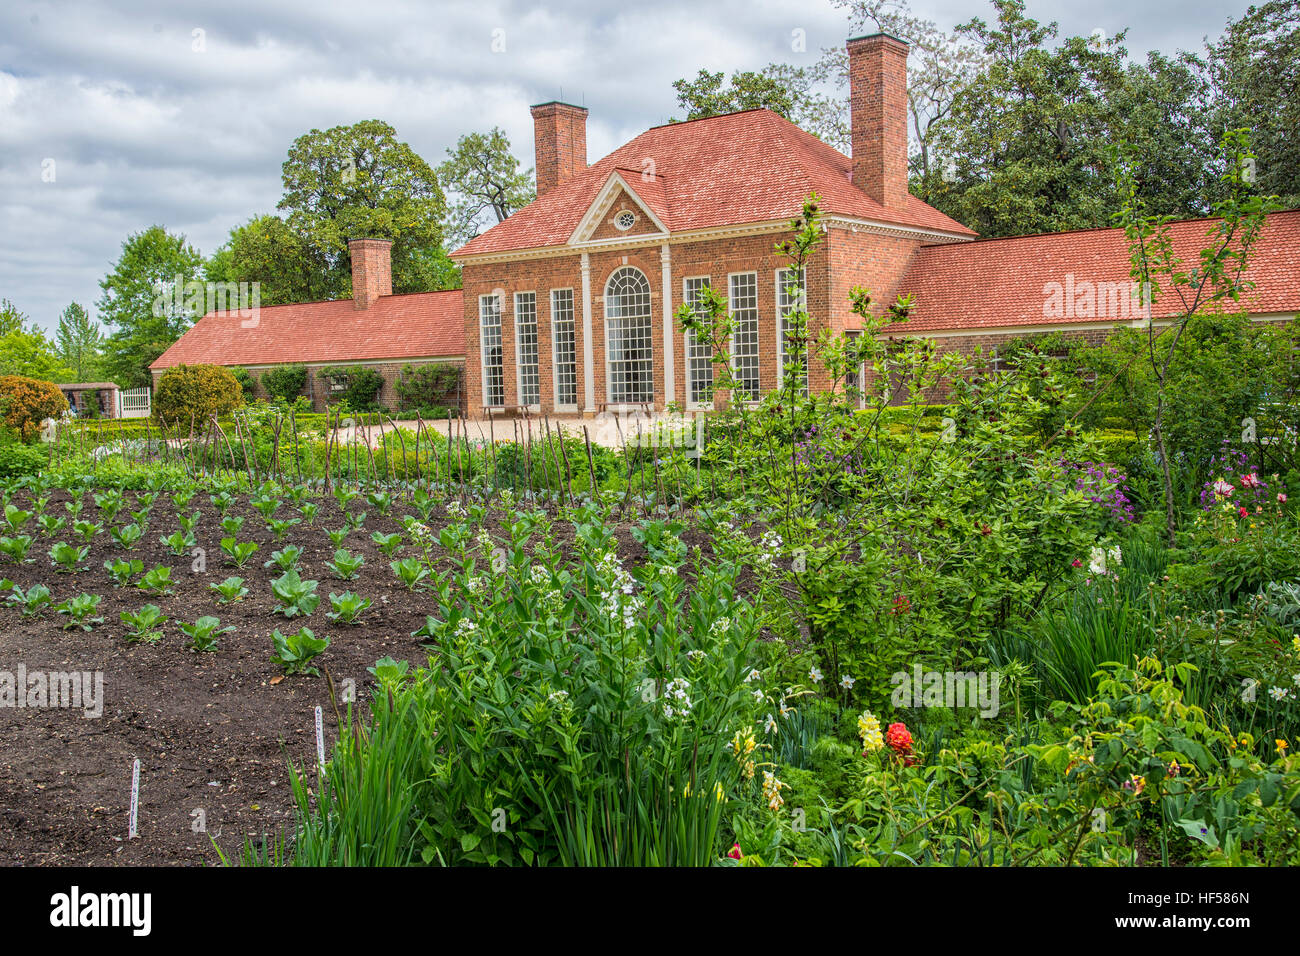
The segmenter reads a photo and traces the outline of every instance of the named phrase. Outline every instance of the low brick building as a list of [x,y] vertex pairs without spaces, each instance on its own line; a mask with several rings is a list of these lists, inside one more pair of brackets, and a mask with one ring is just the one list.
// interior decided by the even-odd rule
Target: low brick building
[[[365,366],[378,372],[384,380],[377,400],[392,411],[400,408],[396,385],[406,365],[447,364],[463,367],[464,335],[460,290],[392,295],[390,241],[358,238],[349,243],[352,271],[353,299],[262,307],[250,312],[222,311],[206,314],[150,366],[155,386],[165,370],[183,364],[209,364],[246,369],[256,380],[271,367],[303,364],[307,372],[305,394],[319,412],[346,387],[346,369]],[[464,410],[468,404],[462,386],[447,396],[447,403]]]
[[[592,413],[615,408],[709,408],[727,396],[709,396],[713,373],[709,354],[683,329],[674,312],[704,284],[725,295],[736,333],[730,345],[733,373],[755,393],[769,391],[781,381],[789,261],[773,251],[810,193],[817,192],[826,233],[801,279],[812,336],[825,327],[838,334],[861,329],[848,298],[854,285],[870,289],[878,309],[905,292],[916,297],[911,319],[887,334],[929,336],[951,349],[995,348],[1015,336],[1058,330],[1099,340],[1115,325],[1148,320],[1131,309],[1128,248],[1122,230],[1106,229],[987,241],[908,193],[906,44],[885,34],[849,40],[852,156],[845,156],[773,112],[756,110],[655,127],[588,167],[585,154],[585,108],[554,102],[533,107],[538,199],[452,254],[463,267],[465,352],[470,412]],[[1271,216],[1247,276],[1257,286],[1244,305],[1257,318],[1290,319],[1300,308],[1300,210]],[[1173,226],[1175,245],[1187,261],[1194,261],[1212,223],[1198,219]],[[1172,297],[1150,310],[1155,322],[1175,310]],[[810,388],[826,388],[825,372],[812,362]]]
[[[230,312],[207,314],[153,365],[155,378],[172,365],[200,362],[243,366],[255,374],[286,362],[308,365],[313,404],[322,408],[340,368],[364,363],[379,368],[386,382],[380,400],[394,407],[393,383],[405,363],[452,362],[464,367],[462,407],[469,416],[496,414],[592,415],[607,410],[709,409],[730,397],[713,393],[712,355],[678,321],[675,311],[707,285],[725,296],[735,332],[729,348],[734,374],[752,395],[778,386],[786,351],[785,316],[802,296],[813,334],[861,332],[850,306],[850,289],[864,286],[881,309],[902,293],[915,297],[910,319],[883,334],[932,337],[942,349],[990,351],[1018,336],[1057,331],[1098,341],[1118,325],[1158,323],[1177,313],[1176,297],[1164,296],[1148,310],[1131,295],[1128,245],[1122,230],[1108,229],[986,240],[908,193],[906,43],[883,33],[849,40],[851,156],[846,156],[769,110],[752,110],[652,128],[589,167],[586,155],[586,108],[554,101],[533,107],[538,199],[451,254],[462,267],[463,290],[392,296],[388,242],[366,239],[351,242],[354,299],[266,308],[255,321]],[[1300,209],[1269,216],[1245,277],[1254,286],[1240,306],[1259,321],[1291,320],[1300,310]],[[774,249],[812,192],[818,193],[825,237],[800,277]],[[1214,223],[1191,219],[1171,226],[1175,252],[1194,263]],[[808,382],[814,392],[829,387],[825,372],[813,361]]]

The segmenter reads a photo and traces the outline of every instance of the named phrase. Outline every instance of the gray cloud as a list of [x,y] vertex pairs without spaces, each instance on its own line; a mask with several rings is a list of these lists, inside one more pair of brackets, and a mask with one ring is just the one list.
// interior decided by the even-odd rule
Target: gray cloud
[[[99,285],[128,235],[157,222],[183,234],[206,254],[222,243],[233,226],[274,207],[280,195],[280,166],[293,139],[309,130],[381,117],[432,164],[464,133],[497,125],[505,129],[522,161],[531,166],[531,103],[560,97],[589,106],[589,156],[593,160],[676,112],[671,82],[701,69],[756,69],[771,61],[811,62],[822,47],[841,44],[848,30],[844,14],[825,0],[666,0],[650,5],[591,0],[553,3],[368,0],[364,2],[129,2],[108,6],[84,0],[7,0],[0,10],[0,297],[8,298],[49,329],[70,300],[93,306]],[[1162,2],[1135,4],[1103,0],[1088,5],[1030,0],[1030,16],[1060,21],[1064,34],[1129,29],[1130,53],[1195,47],[1247,7],[1247,2]],[[912,8],[948,27],[976,16],[992,19],[992,7],[981,0],[913,0]],[[806,31],[808,53],[791,51],[791,30]],[[54,182],[42,181],[47,160],[53,160]]]

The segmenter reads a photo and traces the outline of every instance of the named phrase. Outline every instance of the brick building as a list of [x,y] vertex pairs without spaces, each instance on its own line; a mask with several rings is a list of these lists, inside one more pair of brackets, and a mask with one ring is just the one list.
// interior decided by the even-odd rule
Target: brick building
[[[289,361],[309,364],[317,405],[327,396],[331,368],[367,362],[382,368],[387,383],[381,399],[392,407],[392,378],[404,362],[460,362],[464,368],[466,414],[591,415],[609,409],[708,409],[728,397],[711,394],[714,367],[707,349],[684,330],[674,313],[707,285],[725,296],[733,322],[732,370],[752,394],[770,390],[780,382],[791,286],[801,287],[813,333],[861,331],[848,297],[855,285],[869,289],[878,308],[905,292],[916,299],[910,319],[886,334],[927,336],[949,350],[994,349],[1014,336],[1057,331],[1098,341],[1116,326],[1159,322],[1176,313],[1177,299],[1168,295],[1146,310],[1131,296],[1128,245],[1122,230],[1102,229],[982,241],[971,230],[908,194],[906,44],[886,34],[850,39],[851,156],[846,156],[769,110],[755,110],[655,127],[589,166],[586,155],[586,108],[553,101],[533,107],[538,199],[451,254],[462,268],[463,290],[392,297],[387,243],[372,239],[351,242],[354,300],[265,308],[255,329],[228,312],[207,315],[154,364],[155,375],[174,364],[205,361],[257,370]],[[1240,305],[1257,320],[1292,320],[1300,309],[1300,209],[1270,216],[1244,278],[1255,284]],[[819,194],[824,237],[801,277],[775,249],[811,192]],[[1175,252],[1194,263],[1213,222],[1191,219],[1171,226]],[[815,391],[830,384],[814,361],[808,385]]]
[[[390,241],[374,239],[350,240],[353,299],[261,307],[252,314],[229,311],[209,312],[150,366],[155,386],[166,369],[183,364],[208,364],[244,368],[256,379],[275,366],[302,364],[307,370],[306,394],[317,412],[346,387],[347,369],[366,366],[380,373],[383,383],[377,400],[392,411],[400,408],[395,385],[407,365],[444,364],[463,366],[464,336],[460,290],[392,295]],[[463,386],[447,397],[449,404],[467,407]]]

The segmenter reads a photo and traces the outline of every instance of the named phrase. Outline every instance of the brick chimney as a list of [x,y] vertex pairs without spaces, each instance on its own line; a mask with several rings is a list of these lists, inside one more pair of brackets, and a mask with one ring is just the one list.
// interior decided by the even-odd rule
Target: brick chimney
[[906,205],[908,194],[908,156],[907,43],[887,34],[879,33],[847,41],[849,60],[853,183],[885,207],[900,209]]
[[348,246],[351,263],[354,310],[367,310],[379,297],[392,295],[391,259],[391,240],[362,238],[349,240]]
[[555,101],[532,106],[531,110],[535,127],[535,162],[537,193],[539,197],[587,167],[586,136],[586,120],[588,112],[586,108]]

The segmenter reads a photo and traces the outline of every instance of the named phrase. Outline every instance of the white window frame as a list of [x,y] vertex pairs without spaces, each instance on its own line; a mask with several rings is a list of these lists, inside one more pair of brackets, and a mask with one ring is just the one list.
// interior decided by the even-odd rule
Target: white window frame
[[[558,412],[577,412],[578,376],[576,296],[573,287],[549,289],[551,328],[554,409]],[[572,345],[571,361],[562,362],[559,353],[560,336],[557,329],[556,310],[556,295],[568,293],[568,313],[569,335]],[[559,399],[561,391],[560,368],[562,364],[572,364],[572,371],[574,403],[561,403]]]
[[759,289],[758,272],[753,270],[739,272],[729,273],[727,279],[727,299],[731,330],[730,345],[732,374],[740,385],[737,361],[741,356],[737,347],[737,330],[733,289],[733,279],[745,277],[752,277],[753,301],[752,309],[753,315],[753,353],[742,357],[753,359],[756,388],[749,392],[747,402],[751,404],[756,403],[762,395],[761,366],[761,314],[759,306]]
[[[502,335],[502,308],[501,295],[496,292],[479,295],[479,344],[481,371],[481,380],[483,408],[504,409],[505,403],[504,372],[504,349]],[[500,392],[500,402],[490,402],[489,380],[494,377],[489,375],[488,352],[486,337],[488,328],[485,324],[486,316],[484,311],[485,305],[490,302],[495,305],[495,314],[496,348],[498,352],[500,363],[496,368],[495,378]]]
[[[535,412],[540,411],[541,398],[540,383],[540,331],[537,310],[537,301],[536,292],[527,290],[513,292],[513,311],[512,315],[516,357],[516,379],[518,403]],[[520,300],[530,298],[532,302],[532,360],[529,364],[524,361],[524,352],[526,345],[521,335],[520,310]],[[530,366],[532,370],[533,385],[536,390],[536,401],[525,401],[525,374]]]
[[[786,356],[786,310],[792,311],[801,307],[806,311],[807,305],[807,278],[806,267],[799,270],[802,274],[800,282],[802,301],[793,305],[786,301],[786,287],[788,283],[782,279],[783,273],[796,271],[796,267],[783,267],[775,270],[774,281],[776,312],[776,358],[777,378],[776,389],[781,389],[784,385],[784,367]],[[809,380],[810,348],[805,347],[802,396],[808,396]]]
[[[635,265],[618,265],[609,273],[602,287],[601,299],[604,316],[604,351],[606,387],[606,404],[611,410],[622,409],[634,409],[647,404],[653,405],[655,397],[654,290],[646,273]],[[610,285],[616,275],[625,270],[635,271],[644,281],[646,286],[646,308],[644,316],[644,328],[642,336],[648,356],[646,361],[649,385],[649,394],[645,399],[635,398],[628,400],[626,396],[616,402],[614,398],[614,380],[611,363],[609,297]]]
[[[706,346],[707,350],[710,397],[708,401],[703,402],[693,401],[692,396],[695,374],[695,358],[692,354],[692,349],[699,347],[693,345],[694,333],[688,329],[683,337],[683,347],[684,365],[686,372],[686,407],[688,411],[705,411],[714,409],[712,394],[714,382],[711,345]],[[707,275],[683,276],[682,283],[682,304],[691,305],[690,283],[703,281],[705,287],[711,288],[711,276]]]

